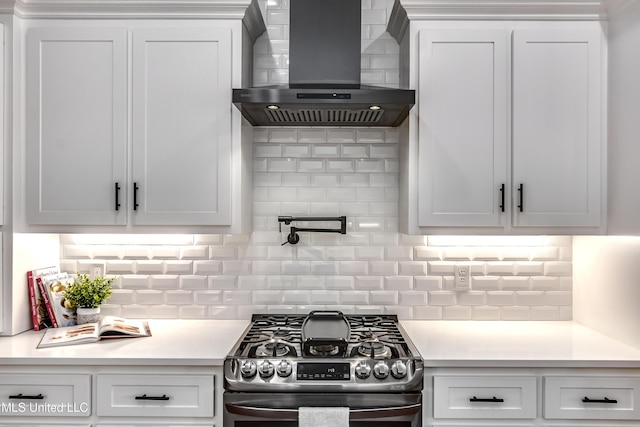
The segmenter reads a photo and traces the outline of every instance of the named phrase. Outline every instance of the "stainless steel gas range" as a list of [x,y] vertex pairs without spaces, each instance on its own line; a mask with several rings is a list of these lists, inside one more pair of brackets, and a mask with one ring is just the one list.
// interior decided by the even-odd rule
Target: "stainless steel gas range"
[[345,315],[338,311],[315,311],[308,314],[298,315],[255,314],[252,318],[252,322],[225,360],[224,427],[298,427],[298,408],[303,407],[349,408],[349,427],[421,427],[422,408],[423,360],[394,315]]

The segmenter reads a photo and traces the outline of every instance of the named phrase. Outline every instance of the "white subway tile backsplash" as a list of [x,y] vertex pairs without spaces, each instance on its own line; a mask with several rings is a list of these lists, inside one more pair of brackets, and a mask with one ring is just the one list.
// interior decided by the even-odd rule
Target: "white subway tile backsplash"
[[311,183],[311,179],[309,174],[305,173],[300,173],[295,172],[295,173],[280,173],[281,179],[281,185],[289,187],[309,187]]
[[530,320],[531,315],[530,312],[530,307],[518,306],[511,306],[507,307],[502,307],[502,320],[510,320],[514,321],[517,320],[521,321]]
[[258,290],[253,292],[253,304],[268,305],[277,305],[282,304],[283,300],[283,291],[267,290]]
[[436,306],[451,306],[456,304],[456,294],[451,291],[446,291],[427,291],[428,299],[428,304]]
[[413,276],[386,276],[385,279],[385,287],[386,289],[402,291],[412,290],[414,287],[414,280]]
[[193,262],[186,260],[178,260],[174,261],[164,261],[166,272],[168,274],[183,274],[187,275],[193,273]]
[[324,143],[322,144],[313,144],[311,148],[311,157],[315,157],[330,158],[340,157],[340,144],[330,144]]
[[135,269],[136,273],[143,274],[161,274],[165,272],[165,266],[163,262],[154,260],[150,261],[144,261],[140,260],[135,262]]
[[327,168],[325,159],[314,159],[308,158],[306,159],[300,159],[299,158],[296,171],[301,172],[307,172],[311,173],[324,172],[328,170],[331,171],[331,168]]
[[399,291],[399,304],[407,306],[422,306],[427,304],[427,293],[419,291]]
[[443,281],[442,277],[432,276],[425,276],[421,277],[414,277],[414,286],[416,290],[425,291],[435,291],[443,289]]
[[544,275],[564,276],[570,276],[572,273],[572,263],[567,261],[549,261],[544,264],[545,268]]
[[509,277],[511,276],[504,276],[500,279],[502,284],[501,289],[506,290],[526,290],[530,288],[531,278],[527,276]]
[[383,277],[377,276],[355,276],[355,289],[360,290],[380,290],[384,289],[384,281]]
[[283,156],[283,149],[282,145],[278,144],[266,143],[261,143],[257,144],[254,144],[254,158],[268,157],[272,157],[279,158]]
[[488,291],[486,296],[488,305],[499,306],[509,306],[515,304],[515,292],[511,291]]
[[337,159],[328,159],[327,162],[327,170],[330,172],[338,172],[342,173],[349,172],[355,172],[355,164],[353,160]]
[[[149,288],[150,286],[150,280],[149,276],[143,275],[130,275],[126,274],[120,276],[118,281],[117,286],[123,289],[133,289],[133,290]],[[177,286],[174,287],[177,288]]]
[[365,305],[369,304],[369,291],[343,291],[340,296],[341,304],[358,305]]
[[107,261],[105,264],[105,273],[109,275],[128,274],[132,274],[136,272],[136,265],[134,261],[125,260],[121,261]]
[[285,157],[292,157],[305,158],[311,156],[311,146],[307,144],[284,144],[282,148],[282,155]]
[[154,275],[149,278],[151,288],[157,290],[161,289],[162,290],[179,289],[177,288],[183,287],[184,279],[186,278],[189,284],[194,285],[196,284],[189,280],[190,277],[198,277],[196,276],[188,276],[166,275]]
[[369,145],[365,144],[341,144],[341,158],[357,158],[364,159],[369,157]]
[[265,169],[260,168],[260,170],[271,172],[294,172],[298,171],[298,165],[295,158],[286,157],[288,158],[270,158],[265,160],[267,160]]
[[472,307],[468,306],[446,306],[441,308],[443,312],[442,317],[443,320],[472,320],[473,312]]
[[135,297],[136,301],[143,301],[145,305],[164,304],[165,302],[165,297],[166,293],[159,290],[138,290],[134,292],[136,293]]
[[[207,289],[207,276],[192,276],[184,275],[179,277],[180,285],[180,289]],[[153,287],[153,281],[152,284]]]

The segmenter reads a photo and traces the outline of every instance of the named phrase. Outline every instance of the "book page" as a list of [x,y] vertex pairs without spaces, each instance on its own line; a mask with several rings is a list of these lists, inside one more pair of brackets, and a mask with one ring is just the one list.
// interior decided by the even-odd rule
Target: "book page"
[[106,316],[101,319],[99,326],[99,334],[101,337],[120,336],[124,335],[135,336],[150,336],[151,334],[149,329],[148,322],[136,319],[125,319],[113,316]]
[[67,345],[78,344],[98,341],[98,323],[90,323],[88,324],[58,328],[53,328],[47,329],[37,348]]

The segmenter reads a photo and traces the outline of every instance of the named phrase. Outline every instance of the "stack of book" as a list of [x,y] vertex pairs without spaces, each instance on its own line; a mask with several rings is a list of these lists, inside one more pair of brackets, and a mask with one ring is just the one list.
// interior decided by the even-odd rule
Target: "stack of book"
[[61,273],[57,267],[47,267],[28,271],[27,276],[33,326],[35,331],[45,328],[71,326],[76,324],[76,316],[74,307],[64,298],[64,291],[68,285],[74,282],[75,277],[67,273]]

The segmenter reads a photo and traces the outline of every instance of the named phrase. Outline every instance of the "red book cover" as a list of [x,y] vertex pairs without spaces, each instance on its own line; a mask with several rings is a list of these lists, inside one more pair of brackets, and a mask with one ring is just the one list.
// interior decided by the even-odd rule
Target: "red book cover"
[[43,328],[49,328],[52,324],[45,303],[44,299],[36,282],[35,278],[39,276],[55,273],[59,270],[55,267],[47,267],[28,271],[27,274],[27,280],[33,325],[33,329],[37,331]]
[[36,277],[36,281],[44,302],[49,317],[51,321],[52,327],[57,327],[59,326],[57,321],[48,295],[41,277]]

